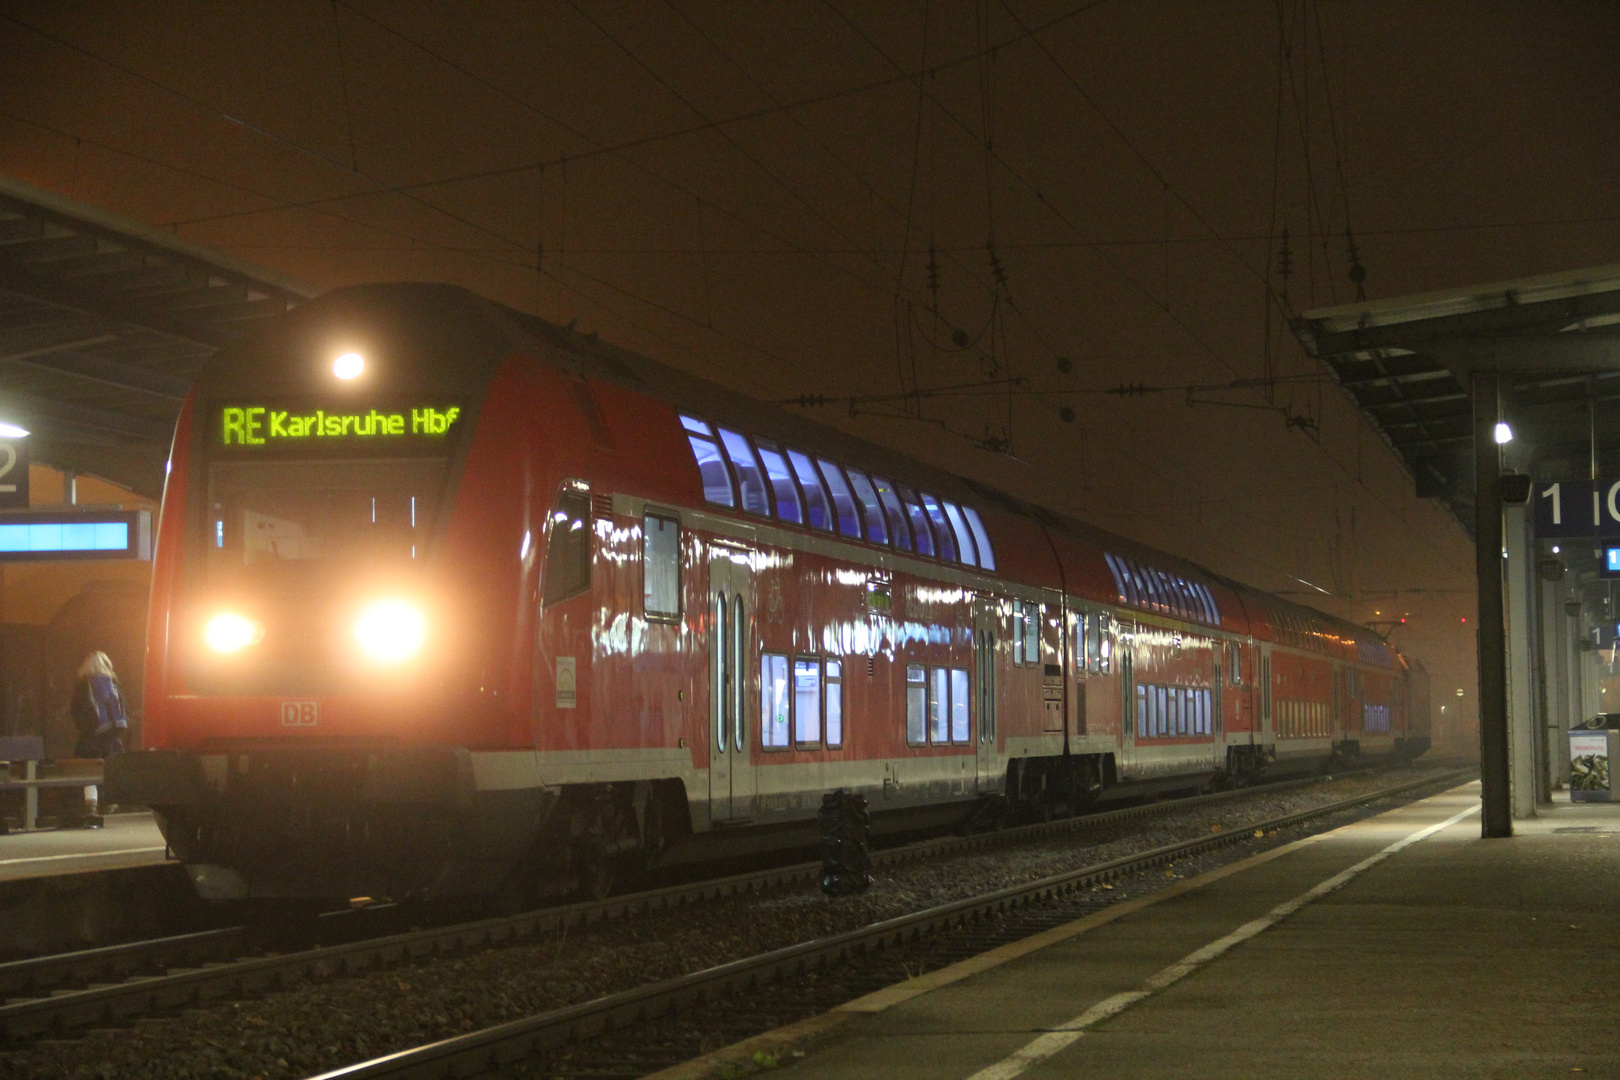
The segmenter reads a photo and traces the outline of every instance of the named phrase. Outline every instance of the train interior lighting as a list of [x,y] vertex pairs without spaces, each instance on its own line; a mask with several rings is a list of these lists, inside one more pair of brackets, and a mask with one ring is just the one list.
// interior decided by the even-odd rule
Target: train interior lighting
[[370,603],[361,613],[354,626],[354,635],[365,655],[373,661],[386,664],[398,664],[413,658],[421,652],[427,636],[426,614],[416,605],[403,599],[387,598]]
[[338,379],[348,381],[356,378],[363,373],[365,366],[364,357],[360,354],[352,351],[341,354],[334,360],[333,369],[334,374]]
[[236,612],[221,612],[209,619],[204,630],[204,639],[208,646],[216,652],[228,655],[238,653],[260,642],[264,635],[263,625]]
[[977,510],[898,485],[877,474],[788,447],[680,414],[702,481],[706,503],[728,509],[742,508],[746,513],[826,532],[838,532],[847,538],[994,571],[996,562],[989,535]]

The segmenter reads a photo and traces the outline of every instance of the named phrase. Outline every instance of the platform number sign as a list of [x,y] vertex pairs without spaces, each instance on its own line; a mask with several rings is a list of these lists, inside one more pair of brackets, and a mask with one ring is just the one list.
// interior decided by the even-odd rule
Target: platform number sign
[[1571,480],[1537,483],[1531,489],[1536,536],[1545,539],[1592,537],[1620,537],[1620,479]]
[[26,509],[29,505],[29,476],[28,443],[25,438],[15,439],[0,439],[0,509]]

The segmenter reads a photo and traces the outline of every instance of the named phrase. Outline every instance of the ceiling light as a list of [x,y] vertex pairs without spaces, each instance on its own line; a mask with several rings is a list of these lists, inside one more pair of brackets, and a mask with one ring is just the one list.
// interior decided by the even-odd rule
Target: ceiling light
[[1499,422],[1495,424],[1494,433],[1494,438],[1496,443],[1500,445],[1510,442],[1513,438],[1514,434],[1509,424],[1505,422]]
[[28,430],[14,424],[0,422],[0,438],[14,439],[18,439],[26,437],[31,433]]

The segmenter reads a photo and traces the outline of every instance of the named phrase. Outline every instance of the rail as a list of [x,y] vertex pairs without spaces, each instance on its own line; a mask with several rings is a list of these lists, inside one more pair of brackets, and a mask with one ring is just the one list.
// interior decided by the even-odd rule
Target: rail
[[[0,994],[16,998],[0,1006],[0,1041],[13,1045],[28,1039],[157,1012],[192,1007],[211,1000],[265,993],[304,979],[332,977],[413,960],[502,945],[598,923],[733,895],[779,889],[819,880],[822,865],[817,861],[749,872],[445,927],[434,927],[278,955],[238,958],[252,943],[250,928],[235,927],[0,964]],[[994,847],[1312,785],[1320,779],[1305,778],[963,836],[940,837],[873,853],[874,869],[969,850]],[[70,987],[115,979],[130,980],[80,989]],[[1433,783],[1433,774],[1416,784]]]
[[843,957],[901,943],[1004,910],[1024,906],[1157,865],[1245,840],[1253,830],[1281,829],[1393,795],[1476,773],[1471,770],[1439,774],[1319,807],[1255,823],[1223,833],[1184,841],[904,916],[591,1001],[527,1017],[324,1073],[312,1080],[408,1080],[468,1076],[529,1058],[564,1044],[656,1019],[680,1008],[836,961]]

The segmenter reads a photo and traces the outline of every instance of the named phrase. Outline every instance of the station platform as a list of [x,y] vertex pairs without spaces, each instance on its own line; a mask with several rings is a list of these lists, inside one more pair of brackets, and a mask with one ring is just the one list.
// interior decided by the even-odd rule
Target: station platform
[[101,828],[69,828],[0,834],[0,881],[4,881],[143,866],[165,862],[165,842],[150,812],[107,815]]
[[870,995],[823,1015],[661,1074],[660,1078],[725,1074],[727,1053],[765,1053],[801,1080],[995,1080],[1068,1078],[1395,1078],[1620,1077],[1620,805],[1559,803],[1534,820],[1516,822],[1513,839],[1481,840],[1477,783],[1290,845],[1122,903],[1053,931]]

